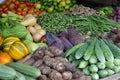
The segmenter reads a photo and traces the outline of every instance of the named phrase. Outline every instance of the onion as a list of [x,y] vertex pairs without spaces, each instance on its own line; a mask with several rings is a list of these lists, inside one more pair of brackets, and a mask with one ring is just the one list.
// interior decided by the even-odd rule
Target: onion
[[33,34],[36,33],[36,29],[32,26],[28,26],[27,29],[29,32]]
[[42,35],[39,33],[37,32],[33,34],[33,38],[35,42],[39,42],[41,39]]
[[38,29],[37,32],[42,35],[45,35],[46,33],[46,31],[42,29]]

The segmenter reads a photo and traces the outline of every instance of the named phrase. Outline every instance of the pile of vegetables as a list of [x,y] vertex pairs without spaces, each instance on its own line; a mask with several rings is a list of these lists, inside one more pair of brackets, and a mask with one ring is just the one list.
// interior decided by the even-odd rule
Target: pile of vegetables
[[88,7],[81,5],[77,5],[71,8],[70,9],[68,13],[71,14],[83,16],[86,15],[84,16],[90,15],[94,15],[92,14],[96,15],[100,15],[101,14],[97,11],[89,7]]
[[31,14],[35,16],[38,16],[43,13],[42,12],[40,9],[36,9],[36,8],[32,2],[28,2],[27,0],[27,2],[23,2],[18,0],[8,0],[6,1],[0,5],[0,15],[3,13],[8,13],[9,11],[14,12],[14,13],[19,15],[24,16],[28,14]]
[[16,62],[14,62],[4,65],[0,64],[0,79],[3,80],[36,80],[36,78],[38,78],[41,74],[41,73],[37,68],[30,66],[20,63]]
[[75,79],[73,80],[80,79],[78,80],[83,79],[90,80],[92,79],[88,76],[87,76],[80,72],[76,72],[76,70],[75,66],[74,66],[66,59],[62,57],[63,53],[63,51],[55,47],[47,47],[49,48],[42,47],[44,48],[39,48],[36,50],[35,51],[33,55],[30,55],[18,61],[21,63],[22,63],[33,66],[39,69],[40,69],[42,75],[36,80],[49,80],[47,79],[54,80],[70,80]]
[[120,48],[119,48],[115,45],[105,39],[99,39],[95,38],[95,39],[87,41],[86,43],[81,44],[77,45],[65,52],[64,58],[65,57],[70,61],[71,61],[72,64],[77,67],[78,71],[82,71],[84,74],[89,75],[91,76],[93,80],[99,80],[99,78],[104,78],[104,77],[112,75],[116,73],[120,72]]
[[99,12],[101,16],[107,16],[111,14],[114,10],[112,7],[102,7],[98,9]]
[[[70,7],[72,7],[76,4],[76,0],[27,0],[29,1],[34,2],[36,7],[43,11],[48,12],[46,13],[58,12],[62,12],[66,11],[70,9]],[[25,1],[26,1],[26,0],[22,0]]]
[[108,14],[108,18],[113,20],[117,22],[120,22],[120,18],[119,20],[120,16],[119,18],[120,12],[120,7],[116,7],[114,11],[112,11],[114,12],[109,15]]
[[49,32],[46,33],[46,42],[48,45],[49,46],[53,46],[58,48],[64,51],[65,51],[71,48],[76,45],[84,42],[83,36],[79,33],[76,31],[74,27],[69,27],[68,32],[61,32],[56,35],[53,34]]
[[112,20],[99,16],[95,15],[86,16],[70,15],[72,14],[67,15],[69,14],[64,15],[59,13],[53,13],[51,14],[46,14],[38,17],[37,21],[39,25],[41,25],[43,29],[44,29],[55,34],[55,33],[59,33],[61,31],[67,31],[67,28],[70,26],[74,26],[78,32],[83,33],[81,34],[86,34],[90,31],[91,34],[93,35],[97,35],[104,32],[108,32],[110,31],[112,27],[119,28],[120,26],[120,24]]

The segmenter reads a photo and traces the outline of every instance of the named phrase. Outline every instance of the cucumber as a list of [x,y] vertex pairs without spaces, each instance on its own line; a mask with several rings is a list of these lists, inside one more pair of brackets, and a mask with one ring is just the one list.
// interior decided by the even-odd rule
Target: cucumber
[[115,73],[114,70],[110,69],[106,69],[108,73],[109,76],[113,75]]
[[104,41],[108,46],[112,52],[115,58],[116,58],[120,59],[120,48],[113,44],[109,41],[108,41],[105,39],[103,39]]
[[105,62],[105,58],[102,50],[99,44],[99,41],[97,39],[95,46],[95,52],[96,56],[99,61],[104,63]]
[[88,61],[82,60],[79,65],[79,68],[84,68],[88,65]]
[[28,76],[26,76],[25,74],[25,79],[28,80],[37,80],[33,78],[32,77]]
[[92,64],[97,63],[97,59],[94,53],[90,58],[89,60],[90,64]]
[[89,67],[85,67],[82,71],[84,74],[89,75],[90,74]]
[[115,66],[113,62],[107,61],[105,62],[106,68],[113,69],[114,69]]
[[113,62],[116,66],[120,66],[120,59],[114,59],[114,62]]
[[99,80],[99,75],[96,73],[91,73],[90,75],[92,79],[93,80]]
[[80,60],[73,60],[72,63],[75,67],[78,67],[80,62]]
[[98,72],[98,67],[95,65],[93,64],[89,66],[89,71],[93,73]]
[[79,43],[81,44],[76,45],[70,49],[68,50],[64,53],[65,55],[64,56],[65,58],[69,56],[76,51],[79,47],[83,45],[83,43]]
[[12,79],[13,80],[14,79],[16,75],[16,71],[12,68],[9,67],[5,65],[0,64],[0,79],[4,79],[7,80]]
[[82,57],[86,60],[90,60],[89,59],[92,55],[94,52],[94,48],[96,41],[96,37],[90,44],[85,52],[84,57]]
[[30,77],[36,78],[40,76],[41,74],[40,70],[34,67],[24,64],[16,62],[12,62],[6,65],[8,66],[15,69],[17,71],[25,75],[32,76]]
[[98,71],[98,74],[100,77],[101,78],[108,76],[108,71],[106,70],[102,70]]
[[102,63],[101,62],[97,63],[98,70],[99,69],[105,69],[106,66],[105,63]]
[[114,57],[110,49],[102,39],[100,41],[100,45],[103,51],[105,57],[107,61],[113,62],[114,61]]
[[24,75],[22,73],[18,72],[16,72],[16,76],[15,80],[26,80]]
[[81,46],[78,48],[80,49],[76,49],[78,50],[75,52],[75,58],[78,59],[82,58],[82,57],[84,54],[88,46],[88,43],[87,42],[85,43]]

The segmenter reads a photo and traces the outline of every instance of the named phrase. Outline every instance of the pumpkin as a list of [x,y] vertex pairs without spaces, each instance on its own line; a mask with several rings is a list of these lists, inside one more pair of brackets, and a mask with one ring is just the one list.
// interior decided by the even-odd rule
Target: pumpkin
[[28,48],[23,42],[19,41],[15,41],[10,47],[9,52],[10,56],[15,60],[17,60],[21,59],[27,55],[29,54],[29,52]]
[[8,52],[0,52],[0,64],[6,64],[13,61],[11,57]]
[[20,41],[20,39],[18,37],[14,36],[10,36],[6,38],[5,38],[2,45],[3,49],[3,51],[9,51],[9,49],[12,43],[14,43],[16,41]]

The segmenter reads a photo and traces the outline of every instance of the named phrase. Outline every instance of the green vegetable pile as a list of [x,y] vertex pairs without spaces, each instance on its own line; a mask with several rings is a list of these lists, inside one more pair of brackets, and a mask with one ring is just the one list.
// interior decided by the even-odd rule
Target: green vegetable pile
[[[55,12],[62,12],[66,11],[70,9],[70,7],[72,7],[76,4],[76,0],[26,0],[34,3],[37,3],[41,6],[38,8],[41,8],[39,9],[48,13]],[[23,1],[27,1],[25,0],[20,0]]]
[[47,30],[53,33],[59,33],[61,31],[67,31],[68,27],[73,26],[75,27],[77,31],[83,34],[85,34],[89,32],[90,31],[93,35],[97,35],[97,34],[105,32],[109,32],[113,26],[114,27],[119,28],[120,26],[120,24],[112,20],[99,16],[95,15],[85,16],[81,16],[69,14],[64,15],[64,14],[57,13],[54,13],[50,14],[46,14],[38,17],[37,22],[41,25],[43,29]]
[[26,39],[25,38],[28,33],[28,31],[27,31],[25,26],[24,26],[19,23],[23,18],[22,16],[19,16],[11,12],[8,12],[8,14],[2,14],[0,17],[0,34],[5,37],[12,36],[17,36],[22,39]]
[[90,75],[91,76],[93,80],[99,80],[99,78],[103,78],[114,74],[120,72],[120,48],[119,48],[115,45],[105,39],[99,39],[95,38],[92,40],[88,41],[85,43],[77,45],[70,49],[66,51],[64,57],[68,59],[73,65],[77,67],[78,71],[81,71],[87,75]]

